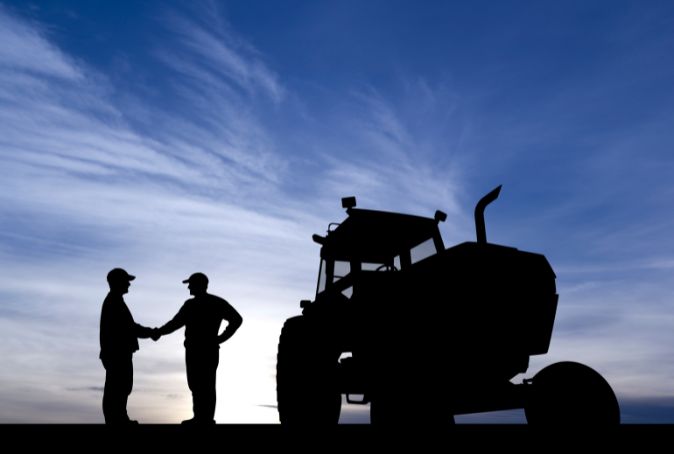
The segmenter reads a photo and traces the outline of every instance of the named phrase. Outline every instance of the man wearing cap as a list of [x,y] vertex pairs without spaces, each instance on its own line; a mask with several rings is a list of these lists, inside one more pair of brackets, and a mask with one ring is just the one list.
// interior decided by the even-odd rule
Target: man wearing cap
[[[185,359],[188,385],[192,393],[194,418],[182,422],[186,424],[213,424],[216,404],[216,373],[219,362],[219,345],[229,339],[242,324],[242,317],[227,301],[217,296],[207,293],[208,279],[205,274],[197,272],[184,281],[193,297],[185,302],[174,318],[159,329],[159,335],[169,334],[184,326],[185,330]],[[219,333],[221,324],[224,319],[228,323],[224,331]]]
[[124,269],[116,268],[108,272],[107,279],[110,290],[103,303],[100,322],[100,357],[106,371],[106,377],[102,405],[106,424],[137,424],[137,421],[129,419],[126,408],[128,397],[131,392],[133,384],[133,369],[132,354],[139,349],[138,338],[145,338],[152,337],[155,341],[159,336],[157,331],[136,323],[123,298],[130,286],[130,281],[134,280],[135,276],[129,275]]

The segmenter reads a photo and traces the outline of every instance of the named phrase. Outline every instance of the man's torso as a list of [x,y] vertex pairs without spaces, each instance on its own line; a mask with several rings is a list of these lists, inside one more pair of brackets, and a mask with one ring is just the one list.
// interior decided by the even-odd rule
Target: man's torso
[[117,295],[108,294],[104,301],[101,314],[100,332],[101,357],[108,356],[129,355],[136,351],[139,347],[137,337],[135,331],[135,322],[122,297]]
[[185,346],[197,346],[201,347],[214,346],[218,346],[219,344],[217,339],[222,321],[226,319],[226,312],[229,304],[221,298],[210,294],[205,295],[193,298],[185,302]]

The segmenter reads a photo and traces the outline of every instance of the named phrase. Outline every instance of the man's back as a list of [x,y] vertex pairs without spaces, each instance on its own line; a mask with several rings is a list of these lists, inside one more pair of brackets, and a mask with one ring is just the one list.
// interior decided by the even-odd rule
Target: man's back
[[208,293],[204,293],[186,301],[174,319],[166,325],[171,332],[184,324],[185,328],[185,346],[190,347],[194,346],[205,347],[211,346],[214,347],[219,345],[218,335],[223,320],[231,323],[240,318],[238,312],[225,300],[217,296]]

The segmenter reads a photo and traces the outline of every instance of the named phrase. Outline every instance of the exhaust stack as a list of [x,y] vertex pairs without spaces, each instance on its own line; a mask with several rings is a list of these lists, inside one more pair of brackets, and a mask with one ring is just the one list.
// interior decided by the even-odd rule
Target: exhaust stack
[[486,234],[486,230],[484,218],[484,211],[486,206],[498,198],[502,185],[500,185],[483,197],[476,205],[474,214],[475,220],[477,243],[487,243]]

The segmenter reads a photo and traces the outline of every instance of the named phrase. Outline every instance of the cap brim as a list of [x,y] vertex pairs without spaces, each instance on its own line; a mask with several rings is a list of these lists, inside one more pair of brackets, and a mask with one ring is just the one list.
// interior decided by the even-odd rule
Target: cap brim
[[129,281],[131,281],[135,279],[136,277],[132,275],[128,275],[128,277],[127,277]]
[[190,280],[188,279],[184,280],[183,279],[182,283],[186,284],[190,282]]

